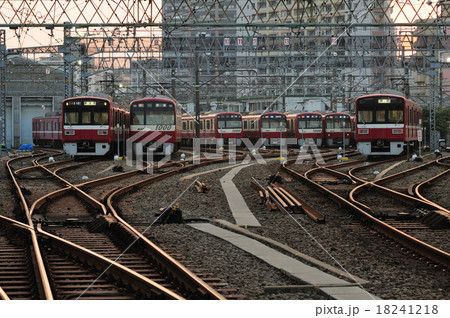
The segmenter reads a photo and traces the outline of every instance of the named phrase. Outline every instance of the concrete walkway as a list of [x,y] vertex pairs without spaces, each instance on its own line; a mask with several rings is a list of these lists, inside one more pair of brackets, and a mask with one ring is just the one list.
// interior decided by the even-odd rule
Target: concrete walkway
[[261,226],[260,224],[248,207],[244,199],[235,185],[232,180],[237,173],[242,169],[248,167],[253,164],[246,164],[234,168],[225,175],[220,180],[222,187],[227,199],[230,208],[237,225],[244,226],[250,226],[257,227]]
[[379,299],[366,291],[362,288],[343,280],[321,271],[316,268],[307,265],[297,260],[279,252],[261,243],[256,240],[240,234],[235,233],[208,223],[200,223],[196,224],[190,224],[193,228],[215,236],[231,243],[241,249],[246,251],[259,258],[270,265],[277,268],[286,273],[300,280],[306,284],[311,285],[319,289],[333,299],[340,300],[368,300]]

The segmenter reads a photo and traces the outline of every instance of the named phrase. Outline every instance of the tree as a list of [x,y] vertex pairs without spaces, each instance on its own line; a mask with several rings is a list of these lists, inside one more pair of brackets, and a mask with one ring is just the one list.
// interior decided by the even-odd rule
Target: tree
[[[435,121],[436,119],[436,130],[440,132],[441,138],[446,138],[449,132],[450,112],[450,108],[440,107],[439,106],[436,110]],[[429,131],[430,123],[429,112],[429,108],[427,107],[423,107],[423,127],[426,127],[426,130],[427,136],[424,137],[428,140],[429,140]]]

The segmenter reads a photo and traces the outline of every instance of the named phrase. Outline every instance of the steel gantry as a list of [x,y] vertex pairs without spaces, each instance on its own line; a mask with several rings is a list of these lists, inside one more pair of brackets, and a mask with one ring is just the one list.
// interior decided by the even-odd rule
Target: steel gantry
[[[112,93],[119,88],[115,83],[126,83],[120,95],[129,99],[152,93],[176,94],[178,100],[186,103],[193,100],[196,87],[201,86],[200,95],[203,104],[233,102],[245,105],[246,110],[262,107],[284,107],[287,102],[294,107],[304,107],[309,99],[320,99],[327,108],[352,110],[352,102],[357,95],[387,88],[402,90],[434,113],[437,106],[446,106],[449,92],[443,89],[442,73],[450,61],[441,59],[442,53],[450,52],[448,14],[450,2],[441,0],[416,1],[408,0],[323,0],[312,1],[286,0],[224,0],[113,1],[20,0],[0,2],[0,27],[8,28],[20,40],[16,48],[8,43],[8,53],[18,53],[34,57],[40,53],[58,52],[62,57],[66,97],[85,92],[94,85],[94,77],[103,72],[107,73],[99,82],[108,83]],[[25,39],[32,29],[39,30],[44,37],[47,33],[49,38],[36,45],[25,45]],[[196,71],[200,83],[195,85]],[[57,45],[43,45],[54,41]]]
[[2,145],[6,143],[6,48],[5,31],[0,29],[0,141]]

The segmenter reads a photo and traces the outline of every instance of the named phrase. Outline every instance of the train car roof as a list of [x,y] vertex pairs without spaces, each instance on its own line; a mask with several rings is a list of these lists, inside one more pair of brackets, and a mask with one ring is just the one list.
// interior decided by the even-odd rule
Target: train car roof
[[263,116],[268,115],[282,115],[286,116],[286,114],[281,112],[266,112],[264,113],[257,113],[259,114],[250,113],[246,115],[243,116],[248,117],[259,117],[265,115]]
[[284,115],[289,116],[295,116],[297,117],[301,115],[320,115],[322,118],[323,116],[321,113],[317,112],[300,112],[298,113],[287,113]]
[[215,111],[206,112],[201,114],[201,116],[214,116],[226,114],[242,115],[241,113],[237,112],[223,111],[219,111],[215,110]]
[[368,98],[375,97],[385,96],[401,98],[406,100],[407,98],[404,96],[400,94],[380,94],[382,93],[375,94],[376,93],[372,94],[359,96],[354,100],[356,100],[364,98]]
[[334,115],[332,116],[337,115],[347,115],[351,117],[352,115],[346,112],[332,112],[334,113],[329,113],[324,115],[325,117],[327,116]]
[[364,98],[377,97],[385,96],[386,97],[393,97],[400,98],[406,101],[413,103],[418,107],[420,107],[420,105],[415,101],[402,95],[400,92],[393,91],[390,93],[375,93],[368,95],[364,95],[360,96],[355,99],[355,103],[360,99]]
[[[96,99],[107,101],[112,105],[110,106],[116,107],[128,112],[129,111],[129,107],[122,105],[115,101],[113,101],[111,97],[105,94],[100,93],[96,93],[92,94],[73,97],[62,100],[63,106],[65,102],[70,100],[87,99],[91,98]],[[93,95],[98,95],[96,96]]]
[[157,95],[153,96],[148,96],[141,98],[136,99],[131,102],[130,104],[134,102],[148,100],[161,100],[170,101],[176,103],[173,99],[167,96],[163,95]]

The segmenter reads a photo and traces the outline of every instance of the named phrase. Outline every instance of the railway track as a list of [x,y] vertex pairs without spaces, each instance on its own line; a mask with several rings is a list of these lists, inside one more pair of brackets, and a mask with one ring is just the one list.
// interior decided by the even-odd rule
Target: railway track
[[[175,269],[160,260],[160,254],[166,253],[172,259],[171,263],[180,263],[182,257],[170,255],[150,242],[152,236],[145,232],[149,221],[133,219],[132,215],[123,214],[120,210],[114,212],[117,202],[139,187],[156,186],[155,182],[193,168],[187,163],[182,166],[165,166],[151,176],[138,171],[131,171],[89,181],[79,182],[80,178],[71,180],[75,184],[61,183],[62,187],[30,207],[28,213],[33,225],[31,232],[35,232],[43,258],[44,266],[53,266],[55,275],[72,269],[80,274],[80,278],[75,275],[63,283],[59,275],[54,283],[52,275],[49,279],[51,294],[55,299],[128,299],[170,299],[155,290],[160,286],[174,293],[181,299],[204,299],[205,291],[211,288],[227,299],[236,299],[235,291],[227,289],[226,284],[212,274],[192,267],[186,267],[182,271],[195,273],[196,279],[179,279]],[[328,172],[329,166],[324,167],[314,167],[315,172],[305,173],[312,183],[321,183],[321,186],[333,192],[332,188],[345,185],[349,178],[341,173]],[[124,259],[117,258],[115,273],[100,277],[95,288],[89,288],[90,292],[83,293],[93,276],[97,277],[108,268],[122,250],[136,239],[141,245],[124,255]],[[157,278],[152,276],[157,284],[149,287],[146,274],[152,270],[145,266],[149,264],[157,263],[157,272],[165,271],[166,275]],[[349,206],[336,199],[344,213],[357,215]],[[122,275],[137,275],[137,278],[126,278],[135,283],[124,287]],[[199,288],[194,281],[198,279],[208,282],[210,287]],[[415,228],[404,228],[404,231],[420,231],[417,236],[424,230],[417,223]],[[46,168],[63,180],[61,171],[69,168],[54,170]],[[120,234],[107,232],[112,228],[121,228]],[[63,204],[71,197],[77,198],[75,203]],[[308,182],[302,181],[297,187],[309,187]],[[18,173],[23,176],[32,173],[32,169]],[[201,296],[190,291],[201,290]],[[170,285],[169,281],[177,281],[174,285]],[[44,299],[40,293],[36,299]],[[72,210],[76,205],[80,211]],[[91,242],[105,242],[98,245]],[[328,199],[330,193],[324,191]],[[67,207],[71,207],[71,212],[67,212]],[[0,291],[0,296],[8,293]],[[391,226],[401,226],[390,223]],[[24,205],[28,206],[31,200]]]
[[[349,192],[350,201],[332,191],[325,186],[313,181],[292,169],[288,168],[289,161],[282,166],[282,170],[303,183],[308,185],[329,196],[330,199],[336,202],[339,206],[343,206],[350,211],[365,224],[368,224],[381,233],[420,254],[446,267],[450,267],[450,254],[413,237],[390,225],[376,217],[378,213],[374,213],[365,205],[361,204],[354,199],[355,194],[361,192],[370,186],[370,191],[364,191],[364,193],[370,193],[372,196],[375,191],[390,192],[389,197],[396,196],[391,202],[394,206],[398,206],[398,200],[401,199],[402,205],[408,201],[408,215],[412,214],[410,209],[420,209],[425,213],[429,212],[423,209],[429,208],[431,212],[434,207],[418,200],[414,201],[414,199],[406,196],[398,196],[390,190],[369,182],[365,182]],[[384,200],[378,196],[374,201],[376,207],[379,206],[380,201]],[[394,212],[400,217],[407,217],[402,212],[398,213],[398,207]],[[387,210],[380,212],[378,216],[385,216],[389,214]],[[414,204],[409,200],[410,198]]]
[[[106,216],[107,209],[93,197],[84,192],[81,188],[94,188],[96,183],[111,183],[114,178],[86,183],[76,186],[59,177],[55,172],[40,166],[45,171],[65,183],[65,187],[47,194],[36,200],[29,206],[31,199],[27,201],[14,172],[10,171],[30,227],[34,228],[33,233],[39,236],[39,250],[42,251],[41,268],[48,268],[49,275],[47,279],[51,288],[50,296],[44,299],[61,299],[85,297],[91,299],[134,299],[138,298],[155,299],[226,299],[223,296],[152,243],[120,219]],[[87,280],[97,277],[102,269],[109,281],[103,281],[93,288],[89,286],[89,292],[82,292],[83,288],[87,288]],[[130,246],[137,245],[129,254],[124,256],[124,266],[117,255],[120,250],[124,248],[123,244]],[[60,274],[73,268],[73,276],[65,281]],[[153,181],[177,172],[175,168],[173,172],[169,171],[152,177]],[[122,275],[129,276],[126,281],[134,282],[124,287]],[[89,245],[98,241],[103,246]],[[109,232],[111,226],[115,229],[114,235]],[[101,198],[100,192],[94,195]],[[107,226],[97,224],[106,222]],[[183,166],[178,169],[187,169]],[[209,164],[206,160],[203,164]]]

